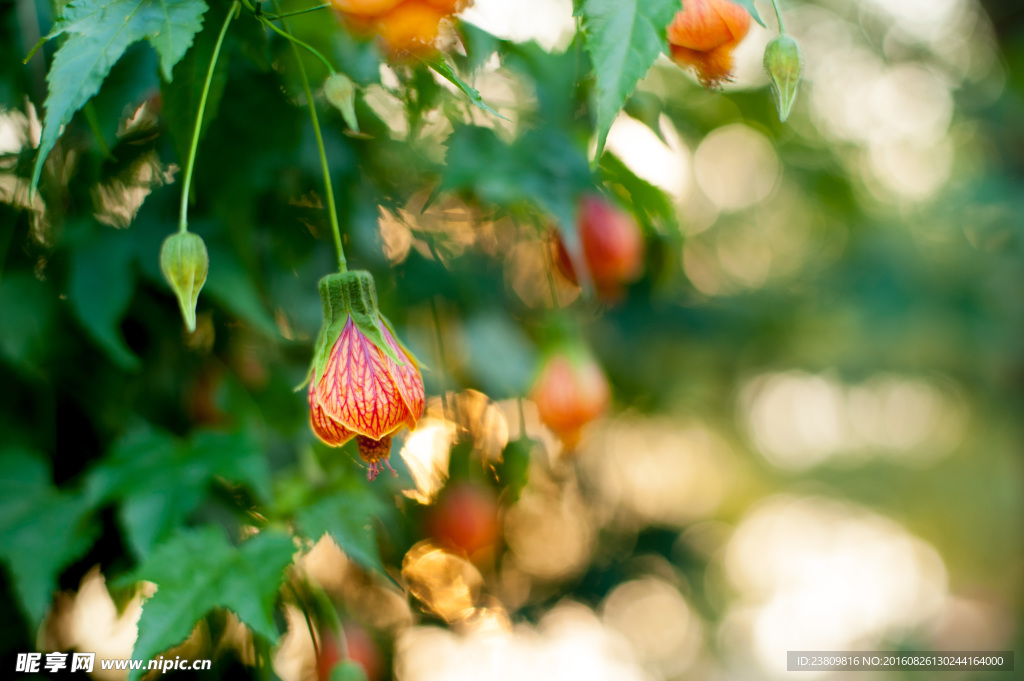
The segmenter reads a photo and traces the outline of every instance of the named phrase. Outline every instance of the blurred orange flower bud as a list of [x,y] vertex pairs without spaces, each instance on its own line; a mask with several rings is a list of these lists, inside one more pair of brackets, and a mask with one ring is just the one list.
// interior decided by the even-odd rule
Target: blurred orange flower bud
[[578,444],[583,427],[603,414],[609,406],[611,394],[608,382],[600,366],[583,351],[552,354],[544,364],[531,391],[531,398],[536,403],[541,421],[558,435],[567,449],[572,450]]
[[407,0],[377,19],[375,25],[376,31],[392,51],[417,53],[426,50],[431,50],[438,35],[441,21],[445,18],[445,13],[433,5],[422,0]]
[[427,528],[433,538],[443,545],[463,552],[470,557],[493,548],[500,537],[500,506],[497,497],[491,488],[470,482],[460,482],[451,485],[445,490],[440,500],[427,516]]
[[388,462],[392,435],[406,425],[413,430],[425,407],[424,387],[416,359],[396,339],[390,327],[378,311],[373,278],[366,272],[359,271],[330,275],[319,282],[325,321],[316,345],[316,352],[310,372],[309,400],[311,425],[315,434],[328,445],[339,447],[355,436],[361,458],[369,464],[368,479],[373,480]]
[[[598,294],[607,301],[614,301],[622,296],[623,286],[636,280],[643,272],[644,242],[642,232],[633,216],[599,195],[591,195],[583,198],[580,203],[577,223],[580,246],[585,264]],[[556,232],[554,238],[556,253],[555,261],[560,272],[575,285],[580,282],[564,242]]]
[[581,201],[578,221],[580,240],[584,256],[597,291],[616,297],[624,284],[635,281],[641,274],[643,267],[643,234],[632,216],[602,197],[594,195],[586,197]]
[[733,67],[732,52],[746,35],[750,27],[751,17],[747,10],[730,0],[686,0],[683,4],[684,9],[677,14],[668,28],[667,34],[672,56],[681,65],[693,67],[702,85],[706,87],[715,87],[731,79]]
[[335,8],[340,11],[350,27],[360,32],[379,35],[393,56],[405,53],[421,53],[433,50],[443,20],[472,3],[472,0],[331,0]]
[[331,0],[335,8],[343,13],[359,16],[368,17],[374,17],[390,10],[400,4],[403,0]]

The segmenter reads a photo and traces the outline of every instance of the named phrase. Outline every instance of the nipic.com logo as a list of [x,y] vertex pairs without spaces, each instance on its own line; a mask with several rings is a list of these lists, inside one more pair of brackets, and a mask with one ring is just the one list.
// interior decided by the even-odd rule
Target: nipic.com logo
[[[88,652],[82,653],[58,653],[17,653],[15,672],[24,673],[37,673],[46,672],[53,673],[64,670],[72,672],[81,671],[88,673],[94,672],[97,654]],[[161,657],[147,661],[124,658],[99,659],[100,670],[156,670],[164,673],[174,670],[211,670],[211,660],[189,660],[178,657],[173,659]]]

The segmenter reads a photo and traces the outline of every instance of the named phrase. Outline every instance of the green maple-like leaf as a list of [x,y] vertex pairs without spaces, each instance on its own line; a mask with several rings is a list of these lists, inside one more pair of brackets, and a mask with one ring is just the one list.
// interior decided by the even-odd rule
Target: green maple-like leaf
[[52,484],[50,470],[42,459],[22,451],[8,451],[0,455],[0,469],[4,472],[0,480],[0,559],[7,565],[13,580],[14,590],[34,629],[44,617],[60,572],[89,549],[97,530],[88,517],[89,507],[84,496],[57,490]]
[[102,463],[89,474],[86,488],[93,503],[98,504],[112,500],[120,501],[119,517],[130,545],[136,556],[145,557],[155,544],[172,534],[207,497],[215,478],[245,483],[260,497],[266,499],[269,495],[269,475],[262,451],[245,433],[224,433],[213,431],[200,431],[184,442],[160,431],[141,429],[130,433],[115,444]]
[[67,6],[48,38],[66,35],[66,40],[55,55],[47,79],[49,88],[42,134],[33,172],[31,186],[37,185],[43,164],[56,142],[62,126],[70,122],[73,115],[95,95],[113,66],[129,46],[146,38],[155,49],[159,57],[161,72],[166,80],[171,81],[173,67],[185,54],[202,25],[202,16],[208,10],[204,0],[76,0]]
[[296,520],[302,534],[315,542],[327,533],[352,560],[364,567],[373,569],[387,576],[380,558],[377,540],[376,519],[381,517],[388,509],[361,479],[351,477],[344,480],[338,489],[307,506],[297,513]]
[[[294,551],[293,541],[287,534],[267,530],[237,546],[232,545],[219,527],[208,527],[180,532],[158,547],[133,575],[134,579],[152,581],[159,589],[144,605],[138,627],[139,633],[133,653],[133,657],[148,659],[186,639],[197,622],[216,607],[228,609],[257,634],[272,642],[278,638],[278,632],[273,620],[273,606],[282,581],[284,569],[291,563]],[[140,671],[131,672],[131,679],[137,678]]]
[[644,77],[659,55],[667,49],[666,28],[681,7],[679,0],[577,0],[575,13],[582,18],[586,49],[592,60],[597,81],[596,96],[598,144],[597,154],[599,158],[612,123],[640,79]]

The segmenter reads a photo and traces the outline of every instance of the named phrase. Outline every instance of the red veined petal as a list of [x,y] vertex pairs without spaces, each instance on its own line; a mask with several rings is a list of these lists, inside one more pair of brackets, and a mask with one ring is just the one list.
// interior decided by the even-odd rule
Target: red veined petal
[[388,369],[382,352],[358,330],[353,321],[349,318],[331,353],[324,374],[316,385],[316,399],[327,415],[349,430],[377,440],[395,431],[406,419],[408,410]]
[[355,433],[349,430],[326,414],[317,401],[315,387],[311,385],[309,393],[310,415],[310,423],[313,431],[324,443],[335,447],[340,446],[355,436]]
[[414,430],[418,420],[423,413],[425,406],[425,390],[420,372],[415,362],[405,351],[393,336],[388,328],[383,326],[383,335],[385,340],[396,355],[405,360],[405,364],[401,366],[385,355],[384,358],[390,372],[396,383],[402,398],[407,408],[405,422],[410,430]]

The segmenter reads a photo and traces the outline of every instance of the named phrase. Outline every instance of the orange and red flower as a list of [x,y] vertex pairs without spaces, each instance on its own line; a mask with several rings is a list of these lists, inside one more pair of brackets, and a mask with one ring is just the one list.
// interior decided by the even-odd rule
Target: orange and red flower
[[551,355],[544,364],[531,391],[531,397],[536,404],[541,421],[558,435],[566,449],[571,450],[578,444],[583,427],[603,414],[609,406],[611,395],[609,384],[600,366],[581,349],[573,348],[569,351]]
[[372,277],[367,272],[348,272],[325,277],[319,286],[324,307],[325,324],[318,341],[309,385],[310,422],[314,433],[326,444],[339,447],[355,437],[361,458],[369,464],[368,478],[372,481],[388,463],[392,435],[405,426],[413,430],[425,407],[424,385],[415,358],[402,346],[378,311]]
[[673,59],[685,66],[690,66],[694,68],[702,85],[706,87],[715,87],[731,79],[733,67],[733,51],[747,34],[750,28],[751,16],[743,7],[729,0],[685,0],[682,11],[678,12],[666,31]]
[[470,4],[472,0],[332,0],[333,5],[342,15],[350,27],[361,33],[379,35],[384,44],[393,55],[428,53],[433,50],[444,20]]

